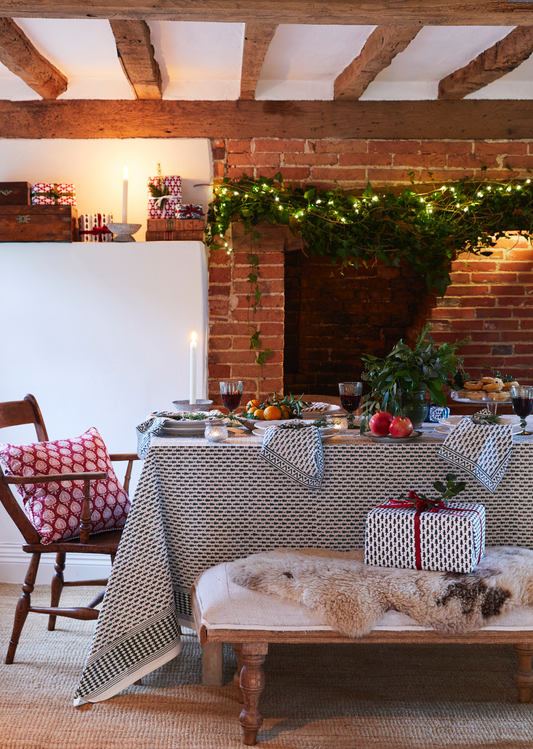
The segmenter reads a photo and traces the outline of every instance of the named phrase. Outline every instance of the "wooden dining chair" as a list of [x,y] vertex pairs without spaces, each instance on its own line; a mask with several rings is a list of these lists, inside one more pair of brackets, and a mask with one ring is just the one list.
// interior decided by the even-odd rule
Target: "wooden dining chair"
[[[0,467],[0,501],[24,538],[23,551],[32,555],[23,586],[23,591],[16,608],[13,630],[6,658],[7,665],[13,663],[18,641],[29,612],[49,615],[48,630],[54,630],[57,616],[86,620],[96,619],[99,613],[96,607],[103,599],[108,579],[76,581],[65,581],[63,574],[66,562],[66,555],[71,553],[86,554],[109,554],[113,563],[121,536],[121,530],[90,534],[90,503],[89,498],[90,480],[108,478],[104,472],[66,474],[26,477],[6,476]],[[43,544],[40,537],[9,487],[22,484],[57,482],[62,480],[84,480],[85,488],[79,538]],[[38,403],[33,395],[26,395],[23,400],[0,403],[0,429],[19,425],[34,424],[38,442],[48,442],[48,435]],[[51,584],[51,607],[31,606],[31,599],[42,554],[55,554],[55,571]],[[63,587],[87,585],[105,587],[87,606],[63,608],[58,607]],[[111,461],[128,461],[123,489],[128,493],[133,463],[139,457],[135,454],[111,454]]]

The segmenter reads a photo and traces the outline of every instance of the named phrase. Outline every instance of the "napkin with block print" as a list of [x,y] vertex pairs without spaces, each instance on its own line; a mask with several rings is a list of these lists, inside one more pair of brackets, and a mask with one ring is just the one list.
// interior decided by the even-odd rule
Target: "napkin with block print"
[[268,427],[265,432],[261,453],[261,458],[303,486],[310,488],[320,488],[324,473],[324,462],[323,447],[319,429],[315,426],[302,423],[293,423]]
[[512,446],[512,425],[504,425],[481,423],[476,423],[465,417],[452,431],[445,441],[439,453],[444,460],[469,473],[490,492],[494,494],[505,473],[510,457]]

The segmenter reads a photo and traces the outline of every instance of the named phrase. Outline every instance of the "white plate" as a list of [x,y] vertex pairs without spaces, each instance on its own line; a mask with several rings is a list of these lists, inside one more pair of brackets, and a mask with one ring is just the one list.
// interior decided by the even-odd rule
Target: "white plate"
[[203,428],[196,430],[183,430],[179,431],[177,430],[163,429],[163,430],[160,436],[163,437],[174,437],[178,438],[197,437],[205,437],[205,431]]
[[[254,430],[264,432],[268,427],[291,423],[290,419],[283,421],[271,421],[269,422],[265,421],[257,424]],[[319,432],[322,434],[326,434],[334,431],[338,432],[339,430],[334,426],[327,426],[325,427],[319,427]]]
[[[435,431],[442,434],[450,434],[453,429],[455,428],[456,424],[452,425],[451,424],[447,424],[441,423],[443,424],[439,424],[435,427]],[[511,425],[511,434],[518,434],[521,430],[520,424],[514,423],[509,421],[506,423]]]
[[476,393],[483,393],[483,398],[476,398],[458,397],[458,391],[451,390],[450,395],[451,399],[460,402],[472,404],[479,403],[501,403],[510,404],[511,397],[507,390],[502,392],[508,393],[508,397],[504,400],[500,400],[494,399],[490,397],[490,393],[482,390],[474,391],[469,392]]
[[[466,417],[462,416],[448,416],[450,417],[443,418],[439,420],[439,424],[451,426],[453,427],[460,423]],[[514,416],[502,416],[498,415],[499,420],[501,425],[514,424],[518,424],[518,417]]]
[[[320,435],[322,442],[330,438],[335,436],[339,433],[337,429],[334,429],[326,433],[320,433]],[[263,439],[265,435],[265,430],[253,430],[253,434]]]

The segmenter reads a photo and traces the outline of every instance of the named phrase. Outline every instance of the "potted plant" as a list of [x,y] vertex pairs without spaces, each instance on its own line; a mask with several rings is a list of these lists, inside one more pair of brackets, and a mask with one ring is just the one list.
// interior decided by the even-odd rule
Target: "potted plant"
[[433,402],[440,405],[446,405],[446,396],[441,389],[444,384],[453,385],[454,378],[462,382],[463,360],[455,351],[469,339],[436,345],[428,333],[430,325],[426,325],[417,339],[413,350],[400,339],[389,354],[383,358],[367,355],[361,357],[365,367],[361,378],[370,384],[371,392],[364,398],[361,431],[365,432],[371,415],[378,410],[389,411],[394,415],[408,416],[415,425],[423,422],[427,413],[428,402],[425,395],[428,390]]

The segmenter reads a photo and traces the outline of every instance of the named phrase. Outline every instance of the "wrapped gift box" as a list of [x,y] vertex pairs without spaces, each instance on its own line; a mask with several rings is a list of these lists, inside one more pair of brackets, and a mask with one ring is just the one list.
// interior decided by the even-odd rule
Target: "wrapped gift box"
[[106,227],[107,224],[113,222],[113,214],[97,213],[99,214],[82,214],[79,218],[79,231],[80,241],[85,242],[111,242],[113,239],[113,234]]
[[31,189],[31,201],[33,205],[65,205],[76,206],[76,199],[75,188],[73,184],[65,183],[35,183]]
[[365,563],[378,566],[469,573],[478,565],[484,554],[485,542],[485,509],[483,505],[463,502],[450,502],[446,509],[420,511],[414,508],[397,507],[389,501],[367,513],[365,541]]
[[180,200],[177,196],[169,195],[162,198],[148,198],[148,219],[173,219],[176,215],[176,209]]
[[[176,196],[181,200],[182,191],[181,182],[181,177],[173,175],[174,176],[164,176],[162,179],[162,186],[168,188],[168,194],[171,195]],[[150,184],[161,189],[161,179],[158,177],[149,177],[148,182],[148,196],[152,198],[152,194],[150,190]]]
[[177,211],[177,218],[183,220],[199,219],[203,219],[204,214],[203,210],[203,206],[198,204],[179,204]]

